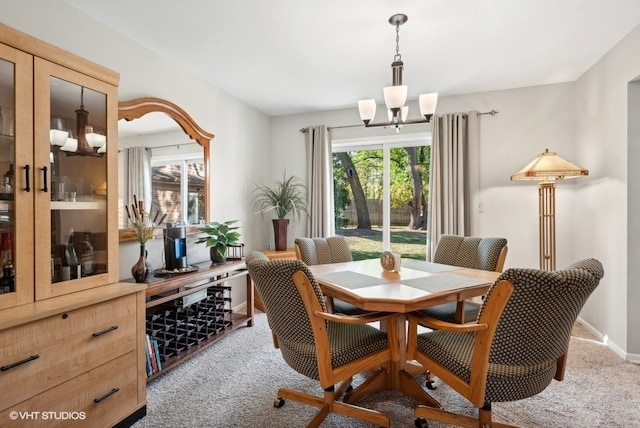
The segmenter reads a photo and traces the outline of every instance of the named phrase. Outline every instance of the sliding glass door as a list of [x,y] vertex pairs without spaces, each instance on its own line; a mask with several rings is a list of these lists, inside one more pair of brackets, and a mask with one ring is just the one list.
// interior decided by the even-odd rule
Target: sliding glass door
[[373,143],[365,141],[333,141],[334,197],[336,233],[347,237],[355,259],[378,258],[383,250],[390,250],[399,253],[404,257],[424,260],[426,256],[426,208],[428,201],[428,188],[430,149],[430,138],[403,137]]

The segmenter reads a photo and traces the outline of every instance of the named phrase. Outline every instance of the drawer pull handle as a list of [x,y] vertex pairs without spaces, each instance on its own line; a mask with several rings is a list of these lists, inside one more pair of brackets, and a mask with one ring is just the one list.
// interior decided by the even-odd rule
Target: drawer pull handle
[[26,186],[23,190],[27,192],[30,192],[30,165],[26,165],[23,167],[25,171],[25,178]]
[[49,167],[45,166],[40,169],[43,171],[43,178],[44,186],[41,190],[46,193],[48,190],[47,174],[48,168]]
[[102,396],[94,399],[94,403],[98,403],[102,401],[112,395],[118,392],[119,390],[119,388],[113,388],[113,389]]
[[93,337],[97,337],[115,330],[118,329],[118,326],[112,326],[102,331],[101,331],[93,333],[92,335]]
[[39,358],[39,355],[36,354],[26,358],[23,360],[7,365],[0,367],[0,371],[6,371],[13,368],[31,361],[35,360]]

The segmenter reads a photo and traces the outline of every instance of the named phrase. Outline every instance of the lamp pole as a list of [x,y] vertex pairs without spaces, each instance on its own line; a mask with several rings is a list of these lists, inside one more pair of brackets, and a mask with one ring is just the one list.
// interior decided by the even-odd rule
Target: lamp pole
[[556,269],[556,242],[555,219],[555,183],[551,182],[541,182],[539,185],[539,253],[540,269],[552,271]]

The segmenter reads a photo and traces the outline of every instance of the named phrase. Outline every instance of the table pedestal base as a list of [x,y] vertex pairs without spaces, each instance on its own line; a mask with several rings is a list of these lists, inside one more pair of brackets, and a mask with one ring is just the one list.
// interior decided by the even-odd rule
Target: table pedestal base
[[421,404],[440,409],[443,409],[440,403],[426,392],[409,372],[403,369],[396,373],[393,379],[388,370],[381,368],[376,371],[360,385],[346,394],[342,400],[347,403],[354,403],[366,395],[371,393],[389,390],[397,390],[413,398]]

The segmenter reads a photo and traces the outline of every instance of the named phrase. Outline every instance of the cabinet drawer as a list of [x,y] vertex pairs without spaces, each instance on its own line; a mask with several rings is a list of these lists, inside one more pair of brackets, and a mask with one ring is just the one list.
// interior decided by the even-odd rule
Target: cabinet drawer
[[114,360],[70,380],[39,395],[10,407],[0,414],[0,426],[41,427],[67,427],[80,426],[103,427],[112,426],[134,410],[137,402],[137,374],[136,352],[132,351]]
[[136,348],[136,306],[135,295],[128,295],[109,301],[68,312],[0,332],[0,411],[28,398],[68,380],[132,350]]

